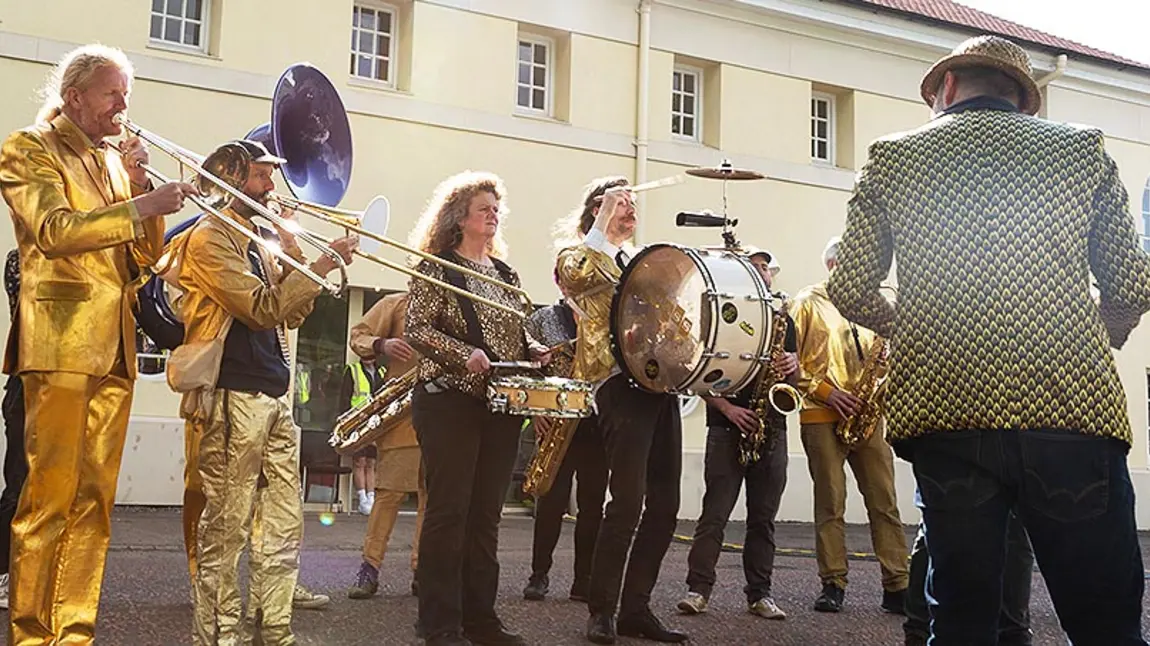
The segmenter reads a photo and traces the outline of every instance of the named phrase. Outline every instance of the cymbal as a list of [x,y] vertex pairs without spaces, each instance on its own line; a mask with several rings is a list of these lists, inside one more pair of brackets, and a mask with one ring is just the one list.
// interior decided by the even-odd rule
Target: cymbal
[[765,175],[757,171],[746,169],[734,168],[729,161],[724,160],[718,167],[699,167],[687,169],[685,173],[692,176],[710,179],[733,180],[756,180],[765,179]]

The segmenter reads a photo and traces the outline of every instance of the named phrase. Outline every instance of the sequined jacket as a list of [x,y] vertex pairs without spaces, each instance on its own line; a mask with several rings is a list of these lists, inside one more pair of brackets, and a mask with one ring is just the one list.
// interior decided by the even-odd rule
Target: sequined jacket
[[611,256],[587,244],[581,244],[562,249],[558,255],[556,269],[560,284],[579,314],[575,359],[572,378],[596,382],[608,378],[616,368],[616,361],[611,346],[610,327],[610,310],[615,287],[621,277],[621,270]]
[[[465,364],[476,347],[466,340],[468,336],[467,326],[456,294],[414,277],[409,283],[410,301],[407,310],[406,336],[409,343],[423,354],[419,367],[419,383],[434,381],[484,400],[490,374],[469,373]],[[522,320],[475,301],[474,306],[480,325],[484,344],[490,349],[490,360],[523,361],[529,360],[528,349],[535,341],[526,334]],[[522,304],[513,292],[466,275],[466,290],[516,309]],[[472,262],[456,255],[453,261],[502,281],[502,277],[495,268]],[[417,272],[445,282],[442,266],[424,260],[416,268]],[[515,286],[520,286],[519,276],[513,273],[512,281]]]
[[[406,314],[410,296],[405,292],[386,295],[372,306],[360,322],[355,325],[350,332],[349,347],[360,357],[375,357],[374,345],[376,340],[382,338],[403,338],[405,334]],[[382,452],[400,448],[419,446],[409,410],[403,422],[380,438],[376,446],[378,451]],[[418,352],[412,360],[405,362],[400,362],[384,359],[386,363],[385,380],[398,378],[418,366],[420,358]]]
[[19,324],[11,328],[3,371],[10,374],[32,371],[59,371],[98,376],[109,375],[121,353],[130,378],[136,377],[134,304],[142,268],[155,264],[163,249],[163,217],[141,221],[134,204],[129,201],[138,190],[133,187],[118,152],[104,144],[97,146],[63,113],[47,124],[39,124],[11,133],[0,149],[0,191],[10,210],[23,273],[18,310]]
[[[185,327],[185,344],[207,341],[218,337],[229,315],[254,330],[268,330],[284,324],[288,328],[297,328],[311,312],[321,287],[301,273],[290,269],[285,270],[261,248],[260,253],[263,259],[270,285],[266,284],[253,272],[247,251],[250,241],[232,227],[224,224],[213,217],[204,217],[189,230],[179,269],[179,283],[185,294],[179,304]],[[185,417],[194,417],[205,411],[197,410],[195,393],[186,393],[181,411]],[[224,214],[249,230],[254,230],[252,222],[225,208]]]
[[569,305],[561,299],[558,303],[540,308],[527,318],[526,327],[531,336],[549,348],[559,347],[552,354],[552,361],[547,367],[548,374],[569,379],[573,371],[575,354],[573,342],[562,345],[565,341],[573,341],[577,332],[577,327],[572,319],[573,313]]
[[[1058,124],[1018,113],[992,109],[976,109],[938,117],[922,128],[874,142],[849,204],[847,226],[839,252],[839,266],[828,283],[828,294],[845,316],[892,340],[888,433],[893,442],[927,433],[967,429],[1062,429],[1132,441],[1126,400],[1110,347],[1120,347],[1150,305],[1150,258],[1141,249],[1117,166],[1105,150],[1103,134],[1097,130]],[[899,296],[897,310],[877,291],[897,255]],[[1090,297],[1092,274],[1101,295],[1097,303]]]
[[837,413],[826,405],[826,398],[836,389],[849,391],[855,387],[862,373],[865,358],[876,339],[871,330],[853,324],[842,316],[827,295],[826,281],[805,288],[799,292],[791,303],[789,311],[795,326],[799,363],[797,386],[804,396],[800,418],[803,423],[821,423],[836,422],[841,419]]

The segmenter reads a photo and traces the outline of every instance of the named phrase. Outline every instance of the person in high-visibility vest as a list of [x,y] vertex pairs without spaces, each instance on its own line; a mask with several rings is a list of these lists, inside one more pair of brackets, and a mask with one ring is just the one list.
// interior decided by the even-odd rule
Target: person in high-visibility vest
[[[339,398],[341,413],[366,405],[374,394],[381,388],[384,382],[383,369],[378,366],[373,358],[361,358],[345,367]],[[356,492],[359,513],[369,516],[374,503],[374,475],[377,450],[373,444],[355,453],[353,457],[353,482]]]

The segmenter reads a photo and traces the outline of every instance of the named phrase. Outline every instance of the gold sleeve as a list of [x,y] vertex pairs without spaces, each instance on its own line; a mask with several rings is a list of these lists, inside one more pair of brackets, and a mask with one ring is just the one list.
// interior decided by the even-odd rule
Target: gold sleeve
[[[38,135],[20,130],[8,137],[0,148],[0,190],[12,213],[32,236],[35,245],[45,257],[52,259],[104,249],[131,242],[137,237],[133,221],[133,204],[127,201],[89,211],[78,211],[72,207],[65,192],[64,178]],[[153,252],[162,246],[162,230],[157,244],[153,236],[148,237],[148,245],[140,251]]]
[[812,396],[820,402],[824,401],[836,387],[827,380],[830,357],[828,331],[808,298],[800,298],[794,304],[790,312],[795,331],[799,367],[796,378],[796,387],[806,396]]
[[892,335],[895,315],[894,307],[878,290],[890,271],[893,259],[893,240],[880,193],[881,182],[876,174],[882,149],[878,143],[871,147],[868,161],[860,173],[848,207],[847,224],[838,253],[838,267],[831,275],[827,285],[827,292],[834,305],[845,318],[888,338]]
[[578,245],[562,250],[557,257],[556,268],[560,285],[566,293],[576,296],[596,288],[600,288],[614,283],[612,277],[602,269],[602,263],[613,265],[613,260],[603,253],[584,245]]
[[293,272],[268,285],[252,272],[247,256],[237,250],[221,231],[208,228],[198,228],[190,237],[184,259],[185,268],[208,295],[229,313],[250,328],[258,330],[271,329],[288,321],[291,316],[304,310],[320,293],[321,287],[299,272]]
[[1128,196],[1114,160],[1105,151],[1101,135],[1097,134],[1102,152],[1104,169],[1099,186],[1094,195],[1093,216],[1089,238],[1089,262],[1099,290],[1099,311],[1110,337],[1111,347],[1122,348],[1131,332],[1138,324],[1143,313],[1150,309],[1150,257],[1142,250],[1134,223],[1129,213]]
[[[423,355],[441,366],[462,372],[466,370],[466,363],[476,348],[471,345],[440,330],[437,324],[438,315],[449,307],[447,298],[455,298],[455,294],[414,276],[409,283],[410,298],[406,314],[406,336],[409,343]],[[443,272],[437,265],[424,260],[416,268],[418,272],[433,278],[444,280]]]
[[401,299],[392,298],[391,294],[381,299],[372,306],[360,321],[352,327],[349,337],[349,347],[357,355],[364,358],[371,358],[376,355],[374,347],[376,340],[380,338],[391,338],[393,334],[394,322],[397,315],[406,315],[406,312],[398,312]]

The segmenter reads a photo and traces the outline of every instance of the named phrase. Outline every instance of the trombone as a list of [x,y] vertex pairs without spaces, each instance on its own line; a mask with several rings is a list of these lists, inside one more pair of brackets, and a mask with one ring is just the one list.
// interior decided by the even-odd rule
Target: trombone
[[[187,196],[193,203],[263,248],[282,262],[300,272],[338,298],[348,283],[346,265],[340,255],[330,248],[331,241],[307,231],[300,231],[299,237],[335,261],[342,277],[339,284],[332,283],[286,253],[278,245],[241,225],[222,213],[219,209],[231,198],[237,199],[274,225],[290,231],[300,228],[254,200],[235,187],[246,181],[250,160],[247,151],[236,144],[225,144],[205,159],[133,123],[121,113],[116,119],[127,131],[172,157],[183,167],[190,168],[198,177],[195,185],[207,198]],[[173,181],[150,165],[142,162],[140,166],[149,176],[162,183]]]
[[[524,306],[524,310],[518,310],[428,276],[398,263],[357,248],[352,253],[365,259],[420,280],[424,280],[444,289],[523,319],[527,316],[526,311],[531,301],[528,293],[523,289],[502,281],[389,238],[381,233],[369,230],[356,224],[367,211],[359,212],[327,206],[272,192],[268,198],[284,208],[305,213],[330,224],[349,230],[358,235],[401,250],[413,255],[507,290],[515,294]],[[289,220],[298,229],[303,229],[300,225]],[[313,234],[320,239],[325,239],[317,234]]]

